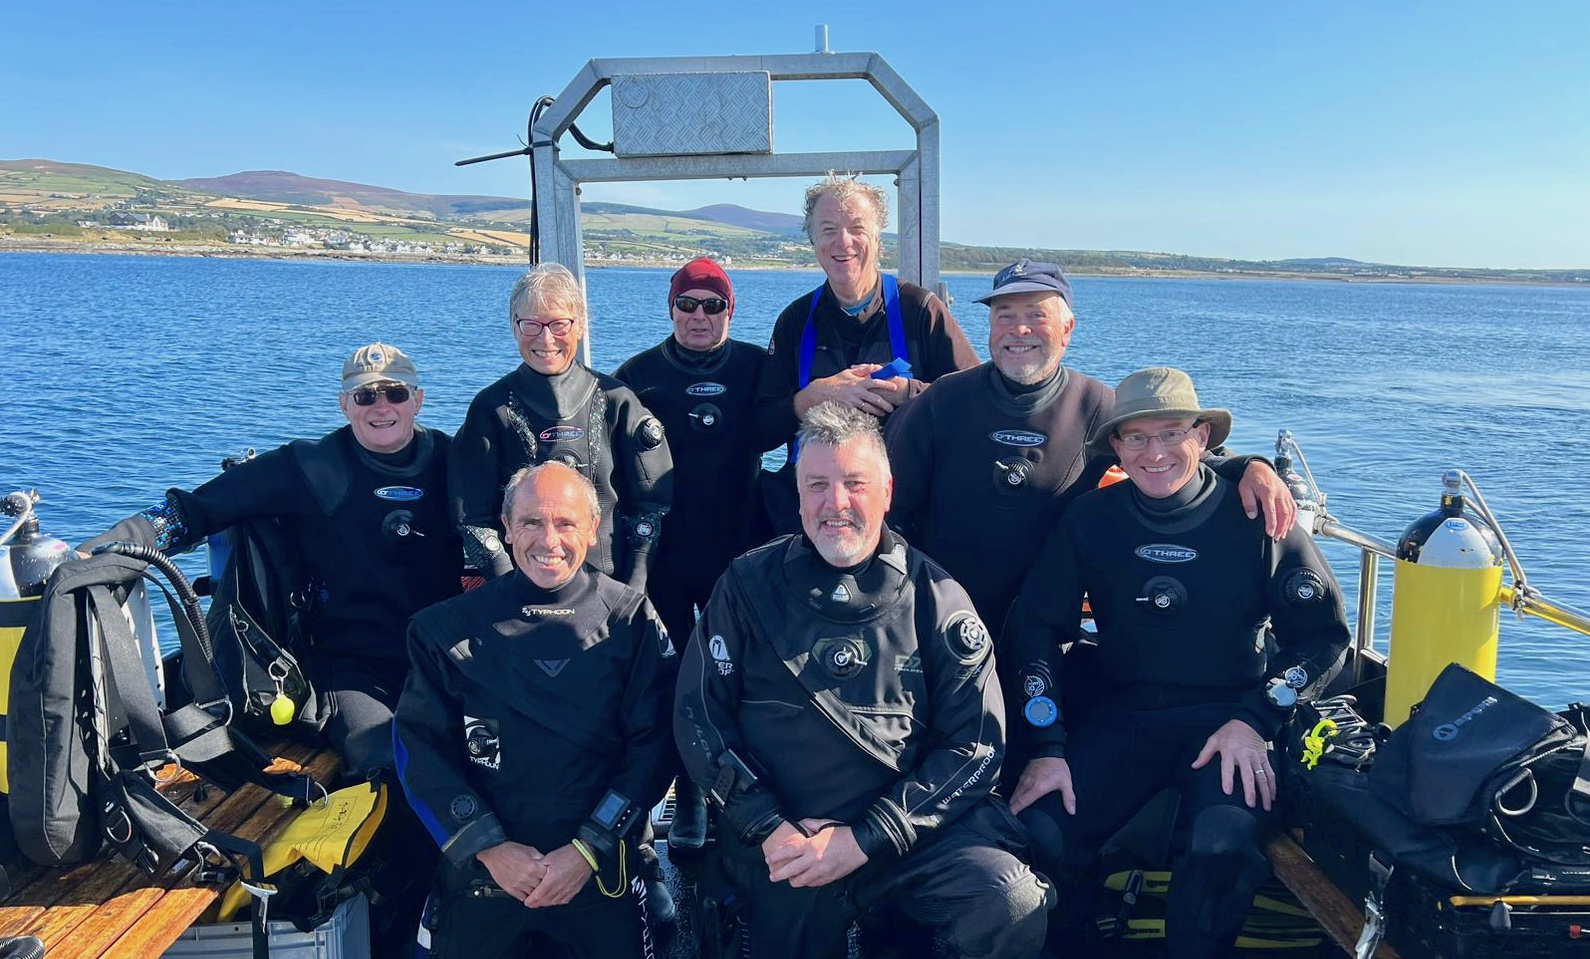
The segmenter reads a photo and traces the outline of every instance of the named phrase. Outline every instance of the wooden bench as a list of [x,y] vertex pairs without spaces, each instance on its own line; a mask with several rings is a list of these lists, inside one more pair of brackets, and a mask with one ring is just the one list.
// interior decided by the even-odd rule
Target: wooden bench
[[[1350,901],[1305,852],[1292,832],[1280,832],[1267,843],[1266,852],[1276,876],[1310,912],[1321,927],[1346,954],[1352,956],[1364,925],[1364,915],[1360,905]],[[1395,949],[1382,941],[1375,954],[1379,959],[1401,959]]]
[[[49,869],[29,864],[6,864],[13,891],[0,906],[0,936],[36,936],[43,941],[50,959],[156,959],[219,900],[227,885],[194,885],[190,880],[191,866],[152,880],[123,858],[103,857],[69,869]],[[263,844],[278,833],[296,814],[288,802],[251,783],[228,795],[210,785],[200,790],[196,778],[183,774],[161,790],[176,797],[185,810],[209,826]],[[332,751],[294,743],[278,743],[268,747],[283,768],[297,767],[325,783],[335,774],[338,759]]]

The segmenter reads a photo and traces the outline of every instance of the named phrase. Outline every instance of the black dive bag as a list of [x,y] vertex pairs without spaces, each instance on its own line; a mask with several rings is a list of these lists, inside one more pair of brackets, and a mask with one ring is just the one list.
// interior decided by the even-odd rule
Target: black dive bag
[[[48,581],[39,619],[23,638],[12,674],[9,704],[10,818],[19,847],[31,860],[50,867],[88,860],[108,844],[149,875],[160,875],[184,858],[223,872],[235,866],[252,882],[261,878],[259,847],[199,823],[156,790],[158,771],[173,762],[228,792],[249,781],[305,804],[319,791],[311,777],[290,773],[265,773],[272,759],[230,724],[233,713],[218,671],[195,592],[168,558],[146,547],[116,542],[89,559],[67,562]],[[162,713],[157,704],[123,605],[131,589],[145,577],[165,589],[148,571],[151,566],[165,574],[182,603],[166,593],[181,642],[191,703]]]
[[[289,723],[297,729],[317,733],[324,722],[317,699],[294,651],[302,648],[312,601],[308,571],[290,537],[277,518],[246,520],[227,529],[231,551],[219,579],[213,582],[206,623],[215,651],[215,662],[235,711],[234,723],[258,734]],[[276,723],[271,708],[280,695],[293,701],[293,714],[288,723]],[[210,668],[200,662],[196,669]]]

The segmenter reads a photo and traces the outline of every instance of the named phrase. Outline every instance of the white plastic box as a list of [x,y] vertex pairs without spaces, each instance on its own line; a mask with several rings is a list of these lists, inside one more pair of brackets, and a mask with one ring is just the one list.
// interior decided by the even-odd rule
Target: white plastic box
[[[360,894],[343,902],[327,922],[313,932],[303,933],[290,923],[273,921],[268,923],[271,959],[370,959],[370,936],[367,900]],[[253,943],[251,923],[243,922],[191,926],[163,955],[164,959],[251,959]]]

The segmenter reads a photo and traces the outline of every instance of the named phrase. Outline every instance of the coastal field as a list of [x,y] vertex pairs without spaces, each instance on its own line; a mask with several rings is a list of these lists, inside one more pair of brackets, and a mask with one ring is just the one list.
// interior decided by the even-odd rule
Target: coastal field
[[[526,199],[412,194],[371,185],[316,179],[279,171],[260,171],[206,179],[170,181],[97,166],[40,159],[0,160],[0,251],[27,251],[505,263],[522,262],[528,254],[530,208]],[[724,204],[684,212],[590,202],[581,209],[586,262],[595,265],[669,266],[705,254],[739,269],[811,269],[816,265],[795,214],[757,211]],[[990,273],[1021,257],[1057,262],[1073,275],[1318,279],[1360,282],[1492,282],[1560,285],[1590,284],[1590,270],[1503,270],[1386,265],[1341,258],[1248,261],[1157,252],[984,247],[943,242],[940,263],[945,273]],[[885,237],[885,262],[893,262],[893,235]]]

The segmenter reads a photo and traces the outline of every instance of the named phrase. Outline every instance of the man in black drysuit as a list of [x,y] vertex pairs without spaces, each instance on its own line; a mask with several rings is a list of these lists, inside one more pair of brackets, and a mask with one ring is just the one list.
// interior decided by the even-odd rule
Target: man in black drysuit
[[[1008,644],[1023,701],[1016,732],[1033,744],[1011,804],[1032,831],[1036,865],[1053,878],[1079,878],[1082,890],[1062,897],[1052,945],[1060,954],[1078,954],[1093,923],[1090,870],[1101,845],[1165,786],[1180,789],[1179,841],[1168,898],[1167,955],[1180,958],[1224,956],[1230,951],[1268,866],[1260,847],[1262,827],[1275,797],[1275,771],[1267,750],[1296,698],[1322,690],[1337,670],[1349,640],[1340,588],[1308,533],[1295,528],[1278,542],[1243,510],[1233,485],[1199,462],[1202,451],[1229,435],[1230,413],[1202,407],[1185,372],[1153,367],[1128,376],[1117,389],[1114,412],[1089,438],[1092,451],[1115,451],[1131,481],[1081,496],[1049,536],[1010,613]],[[1063,657],[1060,646],[1081,639],[1078,610],[1086,593],[1097,625],[1097,647],[1078,643]]]
[[[694,627],[697,609],[705,607],[715,582],[733,558],[749,547],[750,516],[762,449],[753,442],[750,419],[752,403],[767,356],[762,347],[728,338],[736,300],[731,280],[717,263],[703,256],[684,265],[671,279],[667,303],[674,330],[666,340],[626,361],[614,373],[664,425],[674,466],[674,501],[660,535],[647,584],[647,591],[670,635],[685,643]],[[700,850],[706,841],[706,797],[700,790],[680,791],[668,838],[671,852]]]
[[[1090,455],[1085,439],[1111,412],[1114,392],[1106,385],[1061,364],[1075,329],[1071,284],[1056,265],[1023,259],[999,271],[990,294],[977,300],[990,306],[989,363],[946,376],[890,420],[887,431],[891,461],[898,478],[889,522],[942,566],[965,588],[996,639],[1002,636],[1007,610],[1037,554],[1043,536],[1076,497],[1096,487],[1116,458],[1109,449]],[[1262,509],[1270,532],[1281,536],[1292,524],[1296,504],[1271,467],[1259,458],[1231,457],[1210,461],[1223,476],[1239,482],[1243,501],[1253,515]]]
[[[378,342],[355,350],[344,364],[339,404],[349,424],[316,441],[301,440],[242,462],[190,492],[172,488],[163,503],[130,517],[81,548],[117,540],[134,541],[175,555],[245,520],[273,517],[281,522],[309,572],[309,600],[302,633],[309,645],[295,650],[318,701],[298,704],[342,758],[342,779],[360,782],[392,767],[391,719],[409,664],[403,637],[409,615],[460,592],[461,546],[448,512],[446,485],[449,436],[415,423],[425,397],[413,362],[398,348]],[[434,858],[405,837],[419,833],[402,803],[394,803],[375,854],[388,859],[394,875],[428,871]],[[376,944],[411,944],[424,894],[422,882],[411,896],[398,895],[373,918]]]
[[671,695],[678,662],[664,629],[644,596],[582,563],[599,538],[600,515],[595,490],[583,476],[561,463],[547,463],[515,473],[505,493],[503,520],[519,571],[414,616],[408,635],[413,666],[394,720],[399,775],[411,802],[442,852],[431,943],[435,959],[493,959],[551,952],[575,959],[620,959],[652,955],[643,883],[636,875],[638,841],[650,807],[660,800],[677,762],[669,741]]
[[[943,375],[975,366],[979,358],[949,308],[934,292],[897,279],[881,271],[882,238],[887,222],[887,197],[881,189],[848,176],[832,175],[806,190],[804,228],[825,278],[824,285],[792,302],[777,318],[768,346],[769,361],[758,390],[754,414],[754,443],[762,450],[790,442],[807,410],[823,402],[837,402],[883,419]],[[774,534],[797,532],[799,525],[792,464],[762,479],[766,519]],[[896,360],[910,365],[907,372],[875,377]]]
[[594,484],[601,503],[600,537],[589,561],[600,571],[644,591],[651,553],[672,497],[672,463],[661,423],[649,413],[627,386],[578,362],[576,355],[588,322],[585,297],[573,274],[557,263],[535,266],[516,283],[510,298],[510,317],[523,364],[476,395],[456,436],[449,472],[450,496],[468,562],[490,579],[512,571],[512,559],[503,546],[497,513],[504,484],[521,467],[556,460],[573,467]]
[[888,899],[910,918],[935,927],[960,957],[1034,957],[1043,939],[1049,887],[1018,860],[1025,837],[993,789],[1004,750],[1004,716],[988,635],[964,593],[942,570],[883,526],[892,480],[874,418],[831,402],[810,410],[800,435],[804,451],[798,467],[803,533],[778,539],[735,560],[715,590],[682,663],[676,706],[676,737],[691,776],[720,805],[720,847],[730,879],[742,893],[752,956],[827,959],[845,955],[847,928],[861,911]]

